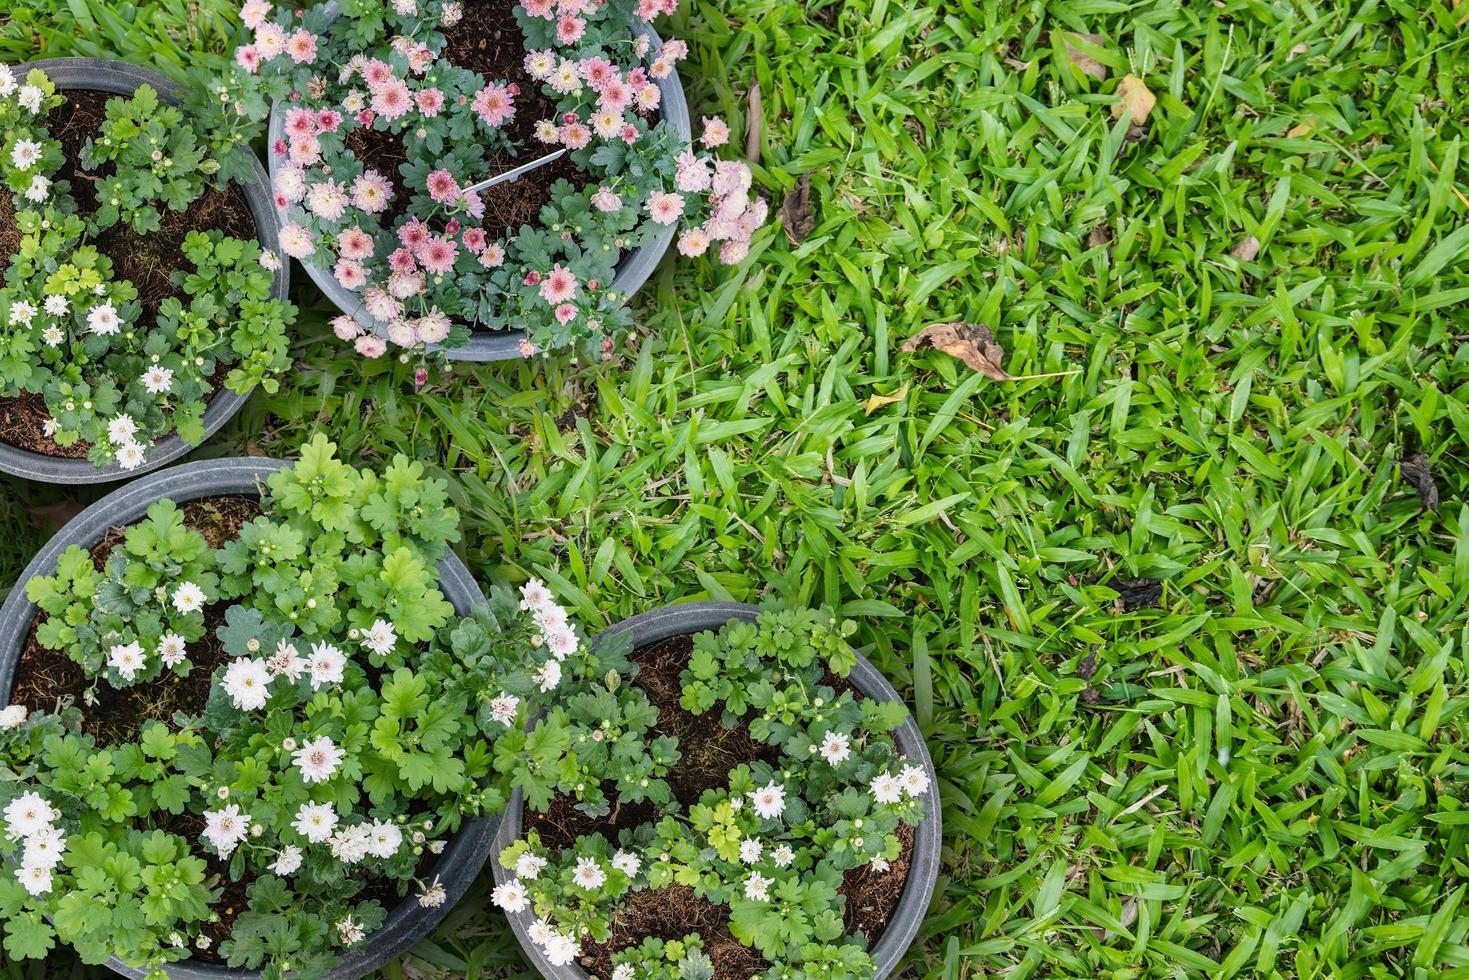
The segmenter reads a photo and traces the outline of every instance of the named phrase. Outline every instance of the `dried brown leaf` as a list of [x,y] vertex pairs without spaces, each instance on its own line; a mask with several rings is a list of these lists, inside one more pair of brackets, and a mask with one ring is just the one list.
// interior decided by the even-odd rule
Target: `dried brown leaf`
[[1241,261],[1249,262],[1254,260],[1260,252],[1261,243],[1254,235],[1245,235],[1231,252],[1232,256]]
[[1104,80],[1109,76],[1107,67],[1090,56],[1083,53],[1071,44],[1069,38],[1074,37],[1097,47],[1104,46],[1105,40],[1101,35],[1088,33],[1069,35],[1066,44],[1067,53],[1073,63],[1083,72],[1099,80]]
[[809,234],[814,226],[814,217],[811,212],[810,199],[810,175],[803,174],[798,177],[794,186],[786,193],[781,206],[781,224],[792,246],[799,246]]
[[745,158],[754,164],[760,162],[763,130],[763,121],[761,91],[758,81],[753,81],[750,87],[747,99]]
[[84,510],[86,506],[77,501],[68,499],[45,505],[39,505],[28,508],[29,522],[34,528],[55,532],[65,525]]
[[879,408],[902,401],[907,395],[909,388],[906,384],[898,391],[888,395],[873,394],[865,404],[865,414],[870,415]]
[[1287,133],[1287,138],[1300,138],[1310,133],[1319,123],[1319,119],[1314,115],[1308,115],[1297,125],[1291,128]]
[[1011,376],[1003,368],[1004,350],[987,326],[958,322],[931,324],[904,343],[901,349],[908,352],[933,347],[959,359],[972,369],[994,380],[1011,380]]
[[1102,222],[1095,226],[1090,232],[1087,240],[1088,248],[1095,248],[1110,243],[1113,237],[1111,229],[1108,223]]
[[1436,510],[1440,499],[1435,480],[1424,453],[1416,453],[1410,458],[1398,461],[1399,470],[1404,479],[1417,490],[1423,508],[1427,510]]
[[1118,101],[1112,105],[1111,111],[1114,118],[1121,118],[1125,113],[1129,113],[1131,122],[1137,126],[1146,122],[1157,101],[1156,97],[1139,77],[1129,74],[1122,78],[1116,92]]

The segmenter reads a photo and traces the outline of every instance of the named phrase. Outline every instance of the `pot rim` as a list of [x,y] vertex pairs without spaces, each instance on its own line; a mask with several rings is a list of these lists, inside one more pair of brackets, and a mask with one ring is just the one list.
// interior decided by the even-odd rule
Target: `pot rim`
[[[942,820],[937,774],[925,740],[911,712],[893,735],[901,753],[910,760],[917,760],[928,777],[930,789],[926,818],[915,827],[909,871],[900,900],[876,943],[870,945],[879,980],[890,976],[918,933],[934,892],[941,862]],[[733,602],[692,602],[668,606],[631,617],[604,630],[592,642],[602,642],[609,637],[631,632],[635,648],[640,648],[676,636],[721,628],[734,618],[752,623],[759,615],[759,606]],[[529,909],[517,914],[505,913],[527,959],[545,976],[557,980],[590,980],[589,974],[576,964],[564,967],[553,966],[529,938],[528,929],[535,917]],[[523,828],[523,794],[518,788],[512,795],[494,843],[490,861],[496,883],[500,885],[512,877],[497,859],[502,851],[520,838]],[[902,701],[898,694],[880,671],[858,652],[857,663],[847,680],[867,697],[879,701]]]
[[[122,487],[88,507],[53,536],[26,567],[0,609],[0,688],[7,702],[22,649],[38,610],[25,596],[24,584],[36,575],[53,573],[60,554],[71,545],[90,547],[111,528],[136,523],[155,500],[167,498],[179,503],[228,494],[259,495],[266,476],[293,464],[281,459],[245,457],[190,463],[155,473]],[[420,908],[412,891],[390,910],[384,923],[362,944],[343,954],[324,980],[356,980],[401,955],[430,932],[453,909],[473,883],[490,852],[500,817],[488,816],[465,821],[438,858],[430,874],[438,876],[449,896],[438,909]],[[488,603],[464,563],[452,552],[439,562],[440,588],[460,616]],[[170,980],[258,980],[261,972],[183,961],[164,967]],[[141,980],[148,972],[132,968],[114,958],[106,965],[116,973]]]
[[[38,482],[58,484],[95,484],[131,480],[177,460],[197,449],[172,433],[152,444],[143,465],[126,471],[115,463],[99,469],[88,460],[53,456],[0,442],[0,472]],[[86,89],[130,97],[142,83],[151,85],[165,102],[179,104],[183,87],[172,80],[149,69],[112,59],[68,57],[31,61],[14,69],[21,78],[32,69],[42,69],[60,89]],[[270,199],[268,176],[256,155],[245,146],[235,152],[248,156],[252,173],[252,182],[236,184],[245,196],[261,247],[280,254],[278,238],[279,220]],[[242,408],[248,398],[222,387],[208,402],[203,419],[206,442]],[[283,261],[274,274],[272,297],[285,302],[289,294],[289,263]]]
[[[652,241],[624,255],[618,265],[612,288],[631,298],[647,282],[672,245],[677,229],[673,224],[661,228]],[[443,352],[451,361],[484,362],[524,359],[518,345],[526,336],[523,330],[474,330],[466,344],[453,349],[431,344],[427,349],[431,352]],[[361,296],[342,287],[327,269],[301,262],[308,276],[339,311],[352,317],[359,325],[386,340],[388,326],[365,312]],[[662,95],[660,113],[683,141],[690,140],[692,133],[687,97],[676,69],[663,79],[656,80]],[[284,104],[278,101],[272,106],[266,155],[272,184],[280,165],[269,148],[284,136]],[[651,26],[635,20],[630,26],[635,34],[648,36],[655,46],[662,44],[661,39]],[[337,3],[331,0],[325,11],[334,18],[337,13]]]

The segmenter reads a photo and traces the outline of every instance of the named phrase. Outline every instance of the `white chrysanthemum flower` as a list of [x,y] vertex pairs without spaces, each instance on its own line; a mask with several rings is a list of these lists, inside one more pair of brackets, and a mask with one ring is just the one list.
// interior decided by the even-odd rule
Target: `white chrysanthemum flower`
[[34,305],[27,301],[15,301],[10,308],[10,322],[29,328],[31,325],[38,310]]
[[419,896],[418,901],[421,908],[438,908],[444,905],[447,900],[447,891],[436,875],[432,883],[424,887]]
[[562,660],[578,650],[578,641],[573,630],[566,628],[550,630],[547,634],[546,639],[547,647],[558,660]]
[[107,428],[109,440],[117,444],[122,444],[134,441],[138,428],[136,421],[126,414],[121,414],[109,420]]
[[922,795],[928,791],[930,783],[929,777],[921,767],[913,765],[909,765],[904,767],[898,777],[905,792],[909,795],[914,797]]
[[794,860],[794,852],[790,846],[785,844],[781,844],[774,849],[772,853],[772,860],[777,867],[783,868],[789,866]]
[[309,785],[327,780],[333,775],[346,754],[335,745],[329,737],[323,735],[315,739],[306,741],[294,754],[294,761],[301,773],[303,781]]
[[362,941],[366,934],[361,924],[356,922],[349,916],[336,924],[339,938],[343,945],[350,946]]
[[362,634],[362,644],[371,652],[381,655],[386,655],[394,649],[398,639],[392,624],[379,618]]
[[554,598],[551,592],[540,580],[531,579],[521,587],[521,608],[527,610],[538,610],[552,603]]
[[361,862],[370,852],[371,843],[370,824],[358,824],[342,828],[327,841],[333,857],[347,864],[355,864]]
[[29,714],[28,710],[24,705],[12,704],[0,711],[0,730],[10,730],[20,727],[27,719]]
[[606,882],[606,874],[593,857],[583,857],[578,859],[577,864],[573,872],[573,882],[584,889],[590,891],[600,888]]
[[560,682],[562,674],[560,662],[553,659],[547,661],[537,673],[535,677],[541,691],[546,692],[555,688]]
[[613,867],[630,877],[636,876],[641,868],[641,861],[638,856],[627,851],[619,850],[614,855],[611,861]]
[[902,785],[896,778],[886,773],[882,773],[872,779],[869,785],[874,799],[879,804],[892,804],[900,802],[903,790]]
[[299,869],[302,863],[302,852],[300,848],[294,845],[285,845],[278,854],[275,861],[269,867],[273,874],[284,877],[292,874]]
[[185,660],[187,654],[186,641],[179,635],[175,633],[169,633],[160,638],[158,651],[161,659],[165,666],[172,668],[177,666]]
[[42,149],[40,144],[30,140],[22,139],[16,142],[11,153],[11,159],[14,166],[21,171],[28,170],[37,163],[40,158]]
[[754,864],[759,862],[763,855],[763,844],[758,838],[752,837],[742,839],[739,850],[740,860],[747,864]]
[[754,871],[746,881],[744,891],[745,897],[750,900],[764,902],[769,900],[768,888],[773,881],[761,875],[758,871]]
[[292,826],[294,830],[312,843],[324,843],[331,837],[338,823],[338,817],[332,803],[311,804],[301,804]]
[[612,974],[612,980],[634,980],[635,971],[631,964],[624,963],[615,967]]
[[185,615],[199,611],[203,608],[206,600],[205,594],[201,587],[194,583],[186,581],[180,584],[172,595],[172,604],[178,612]]
[[[93,307],[88,311],[87,318],[89,329],[95,334],[102,336],[110,336],[121,332],[122,320],[111,300]],[[47,301],[48,312],[50,312],[50,300]]]
[[850,740],[843,734],[833,731],[828,731],[824,737],[820,747],[820,753],[825,761],[829,764],[835,766],[847,760],[850,756]]
[[16,869],[15,875],[27,892],[33,896],[42,896],[52,889],[52,873],[51,869],[40,867],[22,867]]
[[313,644],[311,657],[308,665],[310,673],[311,687],[313,691],[324,685],[342,683],[346,658],[342,651],[328,643]]
[[558,933],[552,936],[544,947],[544,952],[549,962],[554,966],[560,967],[570,965],[580,953],[579,944],[571,937]]
[[58,294],[47,296],[44,301],[43,306],[47,314],[54,316],[63,316],[69,311],[69,302],[66,296]]
[[21,87],[18,98],[19,104],[28,111],[34,114],[40,111],[44,94],[39,87],[27,84]]
[[155,395],[168,393],[172,387],[174,374],[172,370],[158,365],[152,365],[144,374],[142,379],[145,389],[151,394]]
[[278,643],[277,650],[267,662],[267,667],[273,676],[284,676],[293,684],[307,669],[307,663],[300,657],[296,647],[283,640]]
[[401,828],[393,823],[379,820],[375,820],[369,827],[368,836],[368,851],[372,856],[383,859],[389,859],[397,853],[403,842],[403,834]]
[[872,859],[870,865],[877,873],[886,873],[890,868],[890,864],[883,856],[879,855]]
[[32,179],[25,192],[26,199],[34,203],[42,203],[48,198],[51,186],[51,180],[44,175],[36,174]]
[[55,347],[59,346],[65,341],[65,332],[57,325],[53,324],[46,327],[42,333],[42,339],[48,346]]
[[534,881],[547,864],[546,858],[527,852],[520,855],[516,862],[515,870],[518,877]]
[[52,827],[46,827],[37,831],[26,839],[22,860],[22,866],[27,868],[40,867],[48,870],[54,868],[61,860],[65,851],[66,839],[59,829]]
[[268,703],[271,677],[264,662],[257,659],[236,658],[226,669],[222,681],[222,686],[237,709],[245,711],[260,710]]
[[536,945],[544,947],[557,932],[545,919],[537,918],[527,929],[527,935]]
[[109,651],[107,665],[115,669],[127,680],[132,681],[145,665],[146,659],[143,649],[136,641],[126,644],[114,645]]
[[17,84],[12,70],[6,65],[0,64],[0,98],[4,98],[9,96],[15,91]]
[[53,810],[49,803],[36,792],[28,792],[11,801],[5,808],[4,815],[7,835],[14,839],[26,838],[51,827],[53,818]]
[[785,788],[772,782],[754,791],[749,794],[754,812],[762,819],[778,819],[785,810]]
[[205,827],[201,835],[216,847],[221,856],[229,856],[248,834],[249,819],[241,813],[238,805],[231,804],[217,811],[204,811]]
[[124,470],[132,470],[138,468],[146,459],[146,451],[138,442],[128,442],[119,446],[115,452],[115,457],[120,468]]
[[524,911],[529,905],[528,897],[524,888],[518,879],[498,885],[492,892],[492,902],[507,913],[515,914]]
[[492,720],[508,726],[514,722],[518,713],[519,699],[513,695],[503,694],[490,701],[490,712]]

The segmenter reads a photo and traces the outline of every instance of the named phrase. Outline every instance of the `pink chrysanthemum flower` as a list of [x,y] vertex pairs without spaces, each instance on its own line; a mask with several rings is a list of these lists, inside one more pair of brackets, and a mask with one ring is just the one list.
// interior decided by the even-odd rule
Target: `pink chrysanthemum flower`
[[320,140],[315,136],[306,136],[291,140],[289,155],[291,162],[304,166],[312,166],[321,160]]
[[622,138],[626,144],[630,145],[636,141],[639,136],[639,132],[636,126],[629,123],[623,127],[622,134]]
[[497,84],[488,84],[474,96],[471,107],[485,124],[492,127],[500,127],[515,116],[513,99],[507,87]]
[[286,51],[296,64],[305,64],[314,61],[317,53],[317,36],[303,29],[292,33],[286,43]]
[[340,183],[331,179],[311,186],[307,194],[306,202],[308,211],[329,222],[339,221],[344,216],[349,203],[348,195]]
[[390,65],[378,59],[371,59],[364,64],[361,69],[363,79],[371,91],[375,92],[390,82],[395,80],[395,76]]
[[555,5],[554,0],[522,0],[522,6],[528,16],[550,20],[554,18]]
[[421,249],[431,237],[431,231],[426,223],[417,218],[412,218],[399,227],[397,234],[401,243],[410,249],[414,254],[418,254]]
[[341,113],[331,109],[322,109],[316,113],[316,124],[319,132],[335,133],[344,119]]
[[569,303],[564,303],[557,306],[554,311],[554,315],[559,322],[564,325],[575,319],[578,314],[577,308],[573,305]]
[[486,268],[495,268],[503,265],[505,258],[505,249],[498,243],[489,243],[479,257],[480,264]]
[[371,286],[364,292],[364,307],[371,316],[378,320],[389,321],[398,317],[402,314],[403,306],[386,289],[380,286]]
[[707,148],[715,148],[727,144],[730,134],[729,126],[720,117],[703,117],[702,121],[704,128],[700,141]]
[[354,181],[352,192],[354,206],[369,214],[381,213],[388,207],[392,192],[391,183],[377,171],[368,169]]
[[424,278],[420,273],[404,274],[395,273],[389,277],[388,286],[389,292],[397,299],[407,299],[422,293],[424,286]]
[[408,113],[414,104],[408,86],[400,80],[395,79],[379,87],[372,98],[372,109],[387,120],[393,121]]
[[583,148],[590,143],[592,134],[588,127],[580,123],[575,123],[561,127],[560,133],[562,142],[567,148],[574,150]]
[[461,242],[468,251],[477,255],[484,251],[487,245],[487,236],[483,228],[470,228],[463,231],[461,238]]
[[235,62],[249,74],[257,73],[263,60],[260,51],[254,44],[241,46],[235,50]]
[[420,113],[427,118],[433,118],[437,116],[442,108],[445,100],[443,92],[437,88],[426,88],[415,93],[415,101]]
[[335,279],[345,288],[352,291],[360,290],[366,283],[366,272],[361,263],[351,259],[343,258],[337,262],[333,272]]
[[449,318],[439,310],[435,309],[419,319],[416,327],[417,339],[426,344],[435,344],[440,343],[447,338],[452,329],[452,324]]
[[686,193],[700,193],[710,188],[713,178],[707,161],[698,157],[690,150],[686,150],[677,158],[677,167],[674,180],[679,191]]
[[339,253],[342,257],[355,260],[363,260],[371,257],[374,251],[374,242],[372,236],[359,227],[351,227],[342,231],[338,238],[338,247]]
[[682,196],[674,193],[659,192],[650,196],[646,205],[647,212],[655,223],[666,225],[671,224],[682,215],[684,207],[684,200]]
[[426,187],[432,199],[441,204],[452,204],[459,193],[459,185],[453,176],[445,169],[439,169],[430,173],[426,179]]
[[294,139],[312,136],[317,132],[316,114],[307,108],[293,107],[287,111],[284,129],[290,138]]
[[592,57],[583,60],[579,63],[578,70],[584,80],[595,90],[600,92],[605,85],[618,77],[618,72],[612,63],[603,57]]
[[388,257],[388,263],[390,270],[394,273],[410,273],[416,271],[417,264],[413,254],[407,247],[394,250]]
[[331,322],[334,333],[340,339],[344,341],[352,341],[362,334],[362,329],[352,317],[344,315],[334,318]]
[[364,335],[358,337],[355,342],[355,348],[361,356],[372,359],[382,356],[386,352],[387,346],[385,341],[375,335]]
[[678,249],[681,254],[687,257],[695,257],[703,255],[708,249],[710,241],[707,235],[701,229],[696,228],[685,231],[678,240]]
[[721,246],[719,257],[722,263],[728,265],[734,265],[744,260],[749,251],[749,243],[742,241],[727,241]]
[[605,110],[620,113],[627,107],[631,100],[633,94],[630,86],[618,79],[607,83],[602,89],[599,95],[598,102],[599,107]]
[[423,246],[418,255],[425,269],[431,274],[446,274],[453,269],[457,257],[458,247],[453,241],[442,237],[432,237]]
[[539,288],[541,297],[548,303],[552,305],[563,303],[573,298],[576,292],[578,281],[576,275],[557,263],[541,282]]

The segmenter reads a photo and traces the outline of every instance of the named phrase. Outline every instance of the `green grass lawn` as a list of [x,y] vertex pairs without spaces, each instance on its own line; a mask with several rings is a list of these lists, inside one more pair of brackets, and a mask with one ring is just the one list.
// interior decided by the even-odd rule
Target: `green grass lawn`
[[[930,3],[687,0],[677,19],[693,48],[684,73],[695,108],[758,130],[758,180],[775,202],[808,173],[816,227],[798,248],[773,224],[737,271],[667,263],[638,299],[639,335],[610,362],[460,366],[420,396],[393,366],[362,363],[329,337],[320,305],[306,318],[293,385],[276,397],[261,396],[196,458],[260,451],[289,457],[312,432],[326,431],[362,464],[407,451],[449,474],[469,531],[461,552],[482,581],[544,576],[594,625],[677,600],[779,596],[837,605],[920,718],[940,772],[947,840],[939,889],[909,963],[913,976],[1469,977],[1469,748],[1469,161],[1469,3],[1446,0],[946,0]],[[0,57],[113,52],[165,66],[223,46],[229,23],[221,0],[22,0],[0,31]],[[482,886],[392,977],[503,977],[527,971]],[[903,340],[939,320],[990,324],[1015,375],[1072,373],[996,383],[938,352],[900,353]],[[0,510],[0,581],[9,583],[41,539],[28,512],[57,493],[7,482]],[[1147,126],[1132,134],[1109,113],[1119,79],[1130,72],[1158,97]],[[1425,452],[1442,501],[1428,512],[1396,461]],[[1122,608],[1106,580],[1162,579],[1159,605]],[[1079,50],[1107,71],[1102,82],[1073,66],[1065,41],[1072,32],[1101,35]],[[63,959],[13,976],[66,976]],[[751,124],[747,92],[758,83],[763,121]]]

